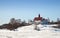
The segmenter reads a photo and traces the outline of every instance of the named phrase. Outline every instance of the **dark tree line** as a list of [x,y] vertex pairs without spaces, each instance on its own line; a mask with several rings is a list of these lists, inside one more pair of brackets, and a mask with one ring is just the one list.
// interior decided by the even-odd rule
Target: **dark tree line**
[[17,29],[18,27],[27,26],[28,25],[25,21],[21,22],[19,18],[19,20],[15,20],[13,17],[8,24],[6,24],[0,25],[0,29],[4,29],[13,30]]

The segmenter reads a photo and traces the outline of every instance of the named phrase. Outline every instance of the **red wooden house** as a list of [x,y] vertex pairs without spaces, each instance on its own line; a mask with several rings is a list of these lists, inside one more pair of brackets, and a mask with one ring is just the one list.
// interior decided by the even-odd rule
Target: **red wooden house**
[[34,19],[34,21],[40,21],[44,18],[40,17],[40,13],[37,18],[36,16]]

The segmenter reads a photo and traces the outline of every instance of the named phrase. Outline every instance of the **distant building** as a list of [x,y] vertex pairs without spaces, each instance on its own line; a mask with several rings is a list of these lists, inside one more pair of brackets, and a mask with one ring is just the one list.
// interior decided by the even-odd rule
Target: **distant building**
[[48,24],[49,23],[48,19],[43,19],[41,22],[41,24]]
[[42,20],[42,16],[41,18],[39,13],[38,17],[36,17],[35,16],[34,21],[41,21]]
[[36,16],[34,19],[34,23],[37,24],[48,24],[49,20],[44,18],[40,16],[40,13],[37,18]]
[[39,13],[38,17],[35,17],[34,19],[34,23],[37,24],[41,23],[42,17],[41,18]]

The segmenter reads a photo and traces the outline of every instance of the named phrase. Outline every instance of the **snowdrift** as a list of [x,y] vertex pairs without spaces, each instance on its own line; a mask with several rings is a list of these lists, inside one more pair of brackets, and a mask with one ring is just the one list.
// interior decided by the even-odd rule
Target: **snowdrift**
[[40,31],[34,30],[35,26],[34,28],[35,25],[33,23],[33,25],[21,27],[16,29],[16,31],[4,30],[0,30],[0,38],[60,38],[60,32],[52,31],[55,29],[50,26],[51,25],[47,26],[39,25],[38,26],[41,30]]

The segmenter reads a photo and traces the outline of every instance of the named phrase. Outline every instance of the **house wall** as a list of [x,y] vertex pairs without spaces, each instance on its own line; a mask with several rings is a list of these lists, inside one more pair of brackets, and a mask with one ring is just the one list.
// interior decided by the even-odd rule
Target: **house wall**
[[43,20],[42,19],[41,24],[48,24],[49,21],[47,20]]
[[41,20],[37,21],[34,21],[34,24],[40,24],[41,22]]

